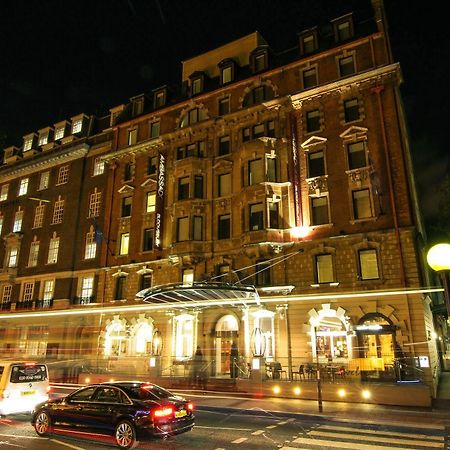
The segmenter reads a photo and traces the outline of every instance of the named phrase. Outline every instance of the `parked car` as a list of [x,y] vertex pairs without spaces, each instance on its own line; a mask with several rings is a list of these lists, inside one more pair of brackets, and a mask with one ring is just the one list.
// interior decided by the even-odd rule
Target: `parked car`
[[33,413],[31,422],[39,436],[44,436],[50,433],[59,431],[63,432],[68,429],[82,431],[85,438],[87,432],[104,433],[112,435],[117,445],[124,450],[134,447],[139,441],[148,437],[168,437],[189,431],[193,428],[195,420],[192,403],[179,396],[172,393],[161,387],[151,383],[136,381],[122,381],[88,385],[64,397],[48,401],[38,405]]
[[31,413],[37,404],[41,403],[49,398],[48,394],[50,389],[49,385],[47,365],[30,361],[4,360],[0,360],[0,415],[5,415],[19,413]]

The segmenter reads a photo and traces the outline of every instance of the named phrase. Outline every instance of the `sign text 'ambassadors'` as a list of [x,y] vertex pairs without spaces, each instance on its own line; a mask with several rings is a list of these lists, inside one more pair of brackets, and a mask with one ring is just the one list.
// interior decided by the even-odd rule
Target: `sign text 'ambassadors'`
[[166,186],[165,180],[166,176],[166,160],[165,156],[161,153],[159,153],[158,171],[157,184],[157,190],[155,210],[155,236],[154,240],[155,244],[155,249],[162,250],[162,239],[163,225],[164,203],[164,198]]

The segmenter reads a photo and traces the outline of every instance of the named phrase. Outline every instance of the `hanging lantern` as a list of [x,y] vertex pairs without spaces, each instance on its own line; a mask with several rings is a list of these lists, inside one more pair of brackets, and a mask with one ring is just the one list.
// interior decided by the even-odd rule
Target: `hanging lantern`
[[254,357],[263,357],[265,353],[266,347],[266,338],[260,328],[255,328],[252,333],[251,340],[251,349]]
[[161,334],[158,329],[156,329],[153,334],[151,351],[153,356],[160,356],[162,351],[162,338]]

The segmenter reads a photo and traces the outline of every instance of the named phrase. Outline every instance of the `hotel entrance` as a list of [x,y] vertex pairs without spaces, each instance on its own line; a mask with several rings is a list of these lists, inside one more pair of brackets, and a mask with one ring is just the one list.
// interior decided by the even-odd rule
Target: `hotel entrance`
[[220,318],[216,325],[215,332],[216,376],[230,375],[230,356],[232,343],[237,341],[239,328],[237,319],[232,314],[226,315]]

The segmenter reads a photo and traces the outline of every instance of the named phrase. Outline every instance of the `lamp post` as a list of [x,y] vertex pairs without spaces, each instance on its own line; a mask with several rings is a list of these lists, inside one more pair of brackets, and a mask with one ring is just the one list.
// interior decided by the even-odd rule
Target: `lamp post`
[[266,343],[265,336],[262,332],[260,328],[254,328],[251,338],[251,348],[253,356],[252,361],[251,379],[259,381],[262,381],[265,375],[265,360],[264,356],[266,347]]
[[318,345],[318,341],[317,336],[318,326],[314,327],[315,338],[316,362],[316,366],[317,370],[316,374],[317,378],[317,392],[318,406],[318,410],[321,414],[322,410],[323,412],[322,395],[321,379],[320,372],[319,358]]
[[443,285],[444,291],[444,295],[447,312],[447,316],[450,317],[450,295],[448,279],[448,274],[450,271],[450,244],[445,243],[441,243],[434,246],[428,251],[427,256],[427,261],[430,267],[439,274]]

